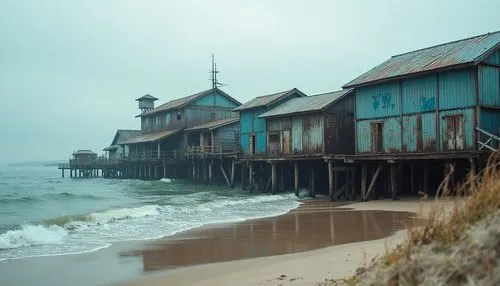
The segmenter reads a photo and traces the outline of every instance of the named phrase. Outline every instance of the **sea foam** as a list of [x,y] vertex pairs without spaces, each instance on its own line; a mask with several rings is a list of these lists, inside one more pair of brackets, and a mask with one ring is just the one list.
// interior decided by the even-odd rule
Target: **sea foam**
[[50,226],[34,225],[23,225],[20,229],[16,230],[11,230],[4,233],[0,235],[0,249],[8,249],[31,246],[51,244],[56,244],[63,243],[68,233],[64,228],[54,225]]

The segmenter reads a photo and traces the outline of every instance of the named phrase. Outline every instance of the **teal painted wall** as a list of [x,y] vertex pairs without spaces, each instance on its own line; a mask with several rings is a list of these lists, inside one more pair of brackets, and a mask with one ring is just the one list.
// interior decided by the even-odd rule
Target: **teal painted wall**
[[495,67],[479,65],[478,70],[479,82],[480,96],[480,100],[482,105],[496,106],[500,107],[500,67]]
[[462,69],[439,73],[439,109],[443,110],[457,108],[471,107],[476,105],[476,79],[473,72],[473,69]]
[[398,82],[394,82],[366,87],[362,87],[356,90],[356,117],[359,121],[361,119],[396,116],[401,113],[400,90]]

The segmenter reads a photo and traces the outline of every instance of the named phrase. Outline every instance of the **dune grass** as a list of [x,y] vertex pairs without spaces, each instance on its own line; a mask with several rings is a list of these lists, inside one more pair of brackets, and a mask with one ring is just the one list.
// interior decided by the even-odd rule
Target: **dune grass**
[[[440,185],[433,204],[428,214],[417,223],[408,227],[408,236],[404,243],[359,268],[353,277],[337,281],[326,281],[319,284],[324,286],[338,285],[500,285],[500,156],[498,152],[491,155],[486,168],[477,174],[470,172],[461,185],[450,187],[450,178],[453,171],[453,165],[449,174]],[[440,201],[454,199],[456,204],[451,208],[447,207]],[[423,193],[423,199],[428,199],[427,195]]]

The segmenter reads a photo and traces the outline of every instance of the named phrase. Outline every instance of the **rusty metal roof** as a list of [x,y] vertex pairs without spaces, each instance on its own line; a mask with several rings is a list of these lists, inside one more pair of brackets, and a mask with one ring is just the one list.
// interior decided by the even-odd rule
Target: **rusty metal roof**
[[295,98],[291,99],[280,104],[268,111],[264,113],[259,116],[260,118],[275,117],[295,114],[308,113],[319,112],[324,110],[333,104],[352,93],[353,89],[346,89],[338,91],[311,96]]
[[437,70],[456,66],[475,65],[484,59],[493,52],[500,47],[500,31],[496,32],[490,33],[439,45],[406,53],[393,56],[388,60],[346,84],[342,87],[352,87],[401,77],[407,75]]
[[118,129],[116,133],[110,146],[104,148],[103,151],[108,151],[112,150],[117,149],[119,145],[133,137],[141,135],[141,130],[130,130]]
[[225,119],[222,119],[213,121],[196,126],[191,128],[185,129],[185,131],[191,131],[210,130],[214,130],[221,127],[231,124],[239,122],[239,118],[229,118]]
[[119,146],[117,145],[111,145],[109,146],[104,148],[102,151],[109,151],[117,149]]
[[154,97],[149,94],[147,94],[141,97],[136,99],[136,101],[144,100],[147,99],[155,101],[159,99],[155,97]]
[[281,100],[286,98],[291,95],[298,94],[301,96],[307,96],[296,88],[292,88],[294,89],[289,90],[268,95],[260,96],[253,99],[232,110],[235,111],[239,111],[258,108],[263,107],[268,107],[275,103],[279,102]]
[[228,94],[217,88],[213,88],[201,92],[184,97],[172,100],[157,107],[153,109],[136,116],[137,117],[147,116],[153,114],[160,112],[169,110],[182,108],[187,105],[200,98],[214,91],[216,91],[230,99],[232,101],[238,104],[242,104],[240,102],[228,95]]
[[135,144],[139,143],[152,142],[158,141],[164,139],[168,137],[176,134],[182,131],[182,129],[177,129],[173,130],[170,130],[152,133],[151,133],[140,135],[133,137],[126,141],[120,144],[121,145]]

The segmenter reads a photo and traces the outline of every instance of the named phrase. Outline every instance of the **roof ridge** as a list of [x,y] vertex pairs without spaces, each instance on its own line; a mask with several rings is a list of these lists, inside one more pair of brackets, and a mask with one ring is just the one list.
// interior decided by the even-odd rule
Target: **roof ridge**
[[487,36],[494,34],[500,33],[500,29],[499,31],[491,32],[486,33],[484,34],[473,36],[466,38],[461,39],[443,43],[415,50],[403,53],[393,55],[393,56],[390,57],[393,58],[409,54],[421,51],[438,47],[446,45],[453,44],[459,42],[461,42],[476,38]]
[[311,97],[325,95],[334,93],[349,92],[350,92],[354,89],[352,88],[345,88],[347,89],[342,89],[334,91],[328,92],[317,94],[311,95],[306,97]]

